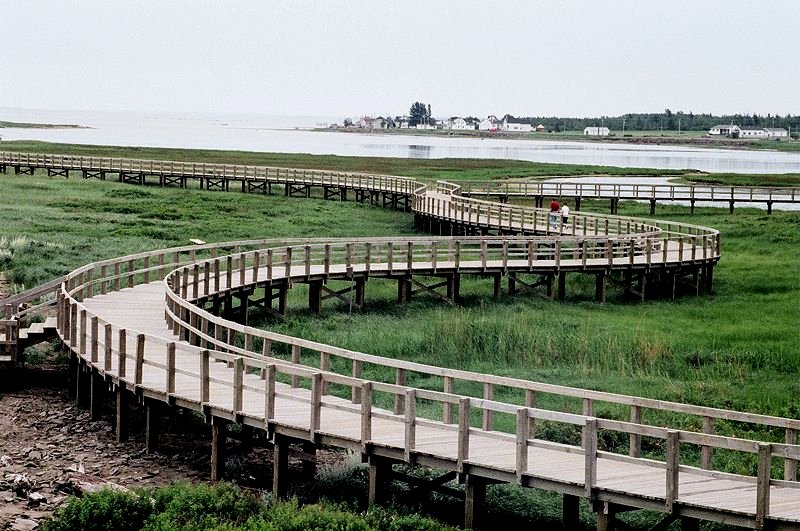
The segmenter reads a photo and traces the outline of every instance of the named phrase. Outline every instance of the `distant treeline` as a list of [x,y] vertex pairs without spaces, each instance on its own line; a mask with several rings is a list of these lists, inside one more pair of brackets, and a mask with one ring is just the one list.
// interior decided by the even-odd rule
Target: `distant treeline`
[[624,122],[624,129],[632,131],[675,131],[679,129],[683,131],[706,131],[717,125],[724,124],[733,124],[741,126],[772,127],[790,129],[793,133],[800,130],[800,116],[760,115],[756,114],[750,115],[741,114],[725,115],[700,114],[676,112],[667,109],[662,113],[631,113],[619,116],[593,117],[589,118],[539,117],[525,117],[521,119],[531,122],[535,126],[541,123],[548,130],[560,132],[565,131],[580,131],[589,126],[605,126],[614,131],[622,131]]

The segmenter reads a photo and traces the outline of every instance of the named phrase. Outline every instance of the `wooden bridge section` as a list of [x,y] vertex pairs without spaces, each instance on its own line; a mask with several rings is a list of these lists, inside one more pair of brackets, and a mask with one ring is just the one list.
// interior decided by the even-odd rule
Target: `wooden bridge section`
[[[613,529],[617,513],[640,508],[664,513],[659,529],[680,518],[684,529],[696,529],[700,519],[758,529],[800,529],[800,485],[797,481],[800,420],[753,414],[580,389],[432,366],[356,352],[247,326],[251,307],[258,306],[278,314],[286,313],[286,292],[296,284],[308,284],[309,307],[317,311],[325,298],[341,298],[363,306],[365,281],[374,277],[398,282],[398,302],[405,302],[417,289],[430,293],[444,287],[443,299],[456,302],[462,275],[493,276],[496,293],[505,277],[510,292],[528,286],[522,275],[541,277],[540,286],[551,296],[554,281],[561,298],[566,273],[595,274],[598,298],[602,300],[607,279],[618,276],[644,295],[649,286],[687,273],[710,290],[713,268],[721,254],[718,231],[709,228],[658,221],[576,213],[565,223],[540,209],[500,204],[462,196],[458,185],[439,183],[435,190],[405,179],[393,182],[387,176],[377,190],[398,190],[405,185],[417,225],[447,236],[286,241],[256,240],[166,249],[88,264],[58,280],[55,295],[57,333],[72,353],[71,388],[97,419],[107,390],[115,393],[117,438],[127,438],[127,405],[132,399],[147,407],[147,448],[157,444],[156,418],[168,406],[202,412],[211,427],[211,478],[223,476],[226,424],[235,423],[266,432],[274,447],[273,492],[282,496],[287,490],[287,454],[290,444],[300,443],[308,454],[321,444],[360,452],[369,464],[370,499],[380,502],[389,479],[413,480],[392,470],[392,464],[407,463],[439,468],[444,474],[428,486],[464,499],[466,527],[481,526],[481,502],[488,484],[510,483],[562,493],[565,526],[575,525],[581,498],[597,512],[597,529]],[[754,468],[753,476],[720,472],[717,451],[750,453]],[[53,285],[16,298],[7,306],[12,317],[46,307]],[[757,426],[748,433],[783,432],[782,442],[715,435],[716,422]],[[547,439],[546,424],[560,424],[576,435],[572,444]],[[554,411],[536,407],[546,395],[560,397],[559,403],[576,403],[577,412]],[[608,405],[626,410],[625,420],[599,418],[594,411]],[[628,440],[627,453],[611,452],[601,441],[621,436]],[[656,412],[667,412],[676,426],[655,426],[646,422]],[[332,290],[327,281],[351,282],[351,290]],[[465,485],[463,491],[442,485],[456,479]],[[703,432],[676,428],[696,423]],[[328,175],[319,175],[309,186],[319,186]],[[690,460],[699,452],[699,464]]]
[[575,208],[580,209],[582,200],[606,199],[610,201],[610,212],[616,214],[620,200],[648,201],[650,205],[650,213],[654,216],[657,202],[683,202],[689,204],[693,214],[696,203],[727,203],[732,214],[736,203],[758,203],[766,205],[768,213],[772,213],[773,205],[800,203],[800,187],[764,187],[719,185],[713,184],[704,185],[676,184],[622,184],[579,182],[533,182],[505,180],[484,182],[472,181],[463,183],[462,194],[469,197],[496,198],[503,202],[507,202],[512,198],[533,198],[537,207],[543,207],[545,198],[568,198],[574,201]]

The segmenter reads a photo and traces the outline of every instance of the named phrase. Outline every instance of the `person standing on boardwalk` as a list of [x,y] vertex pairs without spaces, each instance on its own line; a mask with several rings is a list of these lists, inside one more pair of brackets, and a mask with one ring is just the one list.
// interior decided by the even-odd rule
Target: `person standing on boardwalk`
[[563,203],[560,210],[561,214],[562,222],[562,226],[566,226],[568,223],[569,216],[570,210],[566,203]]
[[557,200],[553,199],[550,204],[550,211],[549,216],[550,226],[553,230],[558,228],[558,221],[560,206]]

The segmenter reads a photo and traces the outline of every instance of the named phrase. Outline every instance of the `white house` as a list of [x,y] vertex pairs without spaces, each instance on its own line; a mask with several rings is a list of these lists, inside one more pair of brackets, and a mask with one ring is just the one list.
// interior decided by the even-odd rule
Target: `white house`
[[455,130],[475,130],[475,124],[463,118],[459,117],[455,117],[450,119],[450,129]]
[[739,136],[742,138],[767,138],[767,131],[765,128],[757,127],[741,127]]
[[788,138],[788,131],[783,128],[765,128],[768,138]]
[[495,117],[497,116],[491,115],[484,120],[479,123],[478,129],[482,131],[497,131],[501,130],[502,126],[502,122]]
[[506,114],[503,119],[502,124],[502,130],[512,132],[532,132],[532,127],[531,123],[515,118],[509,114]]
[[708,135],[723,135],[727,136],[731,135],[735,133],[741,133],[741,129],[737,126],[732,124],[728,125],[723,124],[712,127],[709,131]]
[[607,136],[611,133],[608,127],[585,127],[583,134],[587,136]]

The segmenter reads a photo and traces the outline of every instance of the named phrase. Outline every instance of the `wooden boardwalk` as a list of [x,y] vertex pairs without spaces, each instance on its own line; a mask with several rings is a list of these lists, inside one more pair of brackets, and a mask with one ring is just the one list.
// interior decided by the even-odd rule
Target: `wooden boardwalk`
[[[324,299],[335,298],[362,307],[366,279],[379,278],[398,282],[398,302],[406,302],[414,292],[425,292],[454,303],[463,274],[494,277],[496,294],[504,277],[510,290],[531,289],[553,298],[563,298],[565,274],[593,274],[597,279],[596,297],[602,301],[608,281],[643,296],[651,285],[675,284],[687,275],[710,291],[713,268],[722,253],[716,229],[661,221],[576,213],[567,222],[551,219],[546,211],[464,197],[457,185],[440,182],[434,190],[414,182],[355,178],[368,193],[405,190],[418,227],[447,236],[289,241],[243,241],[160,250],[89,264],[72,272],[58,283],[12,301],[29,301],[57,290],[57,333],[74,354],[71,372],[79,403],[88,400],[93,416],[99,415],[102,389],[110,385],[116,391],[118,438],[126,437],[126,401],[133,397],[147,406],[148,427],[162,404],[203,412],[212,429],[212,478],[220,478],[224,469],[225,424],[238,423],[268,432],[275,451],[274,491],[279,496],[286,492],[286,457],[289,443],[301,443],[307,453],[320,444],[360,451],[370,466],[370,499],[380,502],[387,479],[404,477],[390,467],[401,462],[440,468],[445,474],[428,487],[442,490],[447,479],[459,479],[465,490],[447,492],[465,499],[465,526],[480,526],[481,501],[487,485],[499,482],[546,489],[564,494],[564,525],[575,525],[580,498],[588,500],[597,515],[597,529],[613,529],[616,512],[645,508],[664,513],[663,526],[679,518],[686,529],[694,529],[700,519],[759,529],[800,529],[800,485],[797,481],[799,420],[753,414],[566,387],[389,359],[248,327],[248,309],[254,306],[285,315],[286,293],[293,285],[308,284],[309,307],[318,311]],[[714,423],[722,420],[784,431],[783,443],[714,435]],[[753,477],[715,470],[715,449],[753,454],[759,464]],[[646,424],[642,418],[646,410],[668,411],[677,419],[693,418],[704,427],[702,433]],[[545,440],[538,428],[543,423],[565,424],[580,433],[580,445]],[[580,414],[536,408],[538,397],[550,394],[580,403]],[[593,410],[602,402],[630,409],[628,421],[597,418]],[[607,452],[601,442],[605,433],[629,439],[628,454]],[[317,176],[302,175],[285,186],[321,186],[333,177],[322,172]],[[643,456],[642,438],[659,439],[664,455]],[[8,305],[5,326],[13,328],[17,317],[31,312]],[[465,382],[478,383],[482,392],[475,397],[456,392]],[[329,280],[349,281],[351,289],[336,291],[326,285]],[[699,466],[687,465],[687,447],[701,454]],[[519,399],[495,400],[498,387]],[[406,384],[416,377],[439,390]],[[365,379],[364,374],[390,374],[391,380]],[[780,462],[783,479],[773,478],[773,462]],[[148,428],[148,448],[155,444],[157,433]]]

